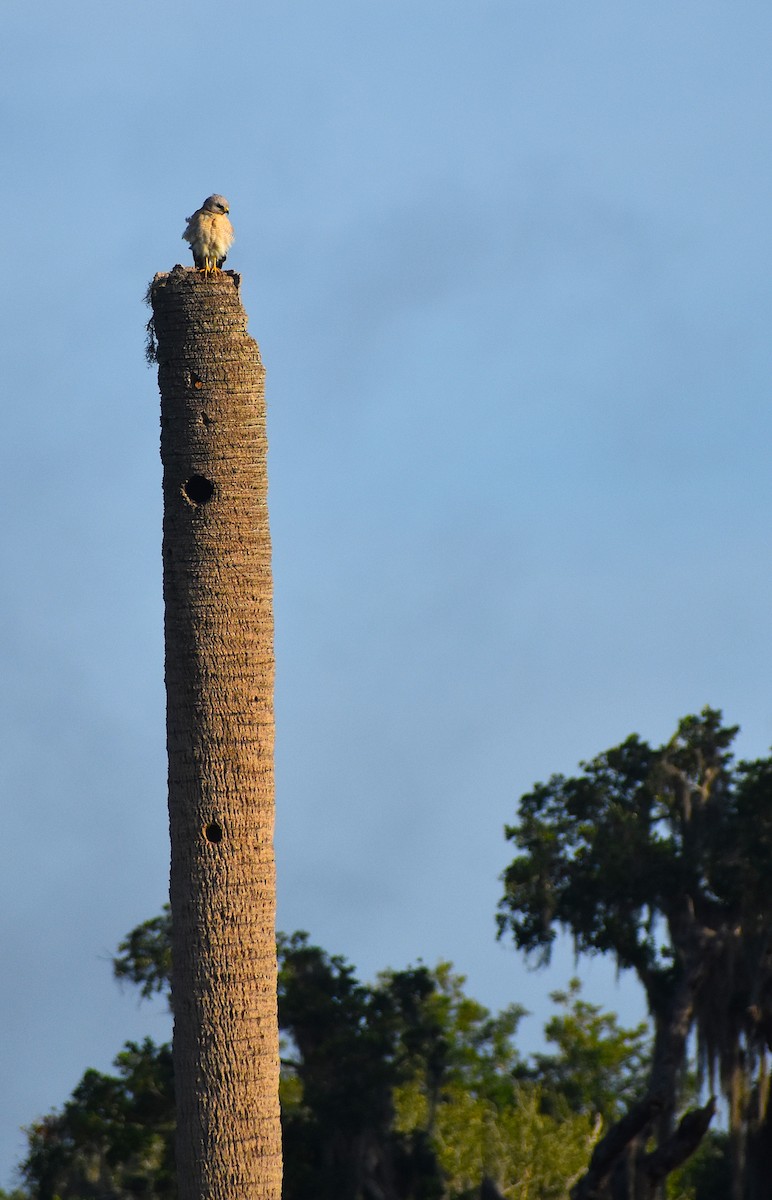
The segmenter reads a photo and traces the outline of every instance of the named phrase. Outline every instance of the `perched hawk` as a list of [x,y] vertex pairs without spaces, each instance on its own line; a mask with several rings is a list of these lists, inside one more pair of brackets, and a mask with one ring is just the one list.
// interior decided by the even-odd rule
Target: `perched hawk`
[[187,225],[182,237],[190,243],[196,268],[206,272],[215,271],[222,267],[234,238],[233,229],[227,215],[229,211],[228,201],[221,195],[215,194],[208,197],[197,211],[187,219]]

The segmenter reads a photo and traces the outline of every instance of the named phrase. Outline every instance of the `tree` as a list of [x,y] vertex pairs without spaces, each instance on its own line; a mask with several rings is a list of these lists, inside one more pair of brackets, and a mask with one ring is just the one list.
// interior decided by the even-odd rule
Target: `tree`
[[482,1183],[503,1200],[563,1200],[569,1188],[582,1172],[599,1132],[600,1122],[585,1115],[564,1113],[561,1118],[547,1111],[542,1090],[537,1086],[519,1085],[508,1105],[501,1106],[460,1089],[453,1089],[438,1110],[434,1140],[448,1198],[479,1197]]
[[[731,746],[738,729],[723,726],[719,711],[706,708],[700,716],[684,717],[671,741],[655,750],[636,736],[582,766],[582,774],[572,779],[557,775],[521,798],[517,823],[505,831],[519,851],[503,875],[505,890],[499,908],[499,932],[542,963],[547,961],[559,928],[571,933],[577,953],[611,954],[620,969],[634,969],[644,988],[655,1033],[647,1090],[597,1148],[588,1176],[576,1187],[577,1198],[624,1191],[623,1177],[631,1168],[639,1196],[657,1193],[665,1177],[694,1151],[710,1122],[711,1104],[676,1121],[690,1030],[697,1029],[705,1062],[725,1065],[721,1079],[730,1098],[734,1064],[752,1068],[763,1040],[769,1040],[771,899],[763,884],[763,870],[772,837],[772,765],[768,761],[732,766]],[[745,1173],[741,1151],[748,1145],[739,1108],[733,1104],[732,1136],[735,1143],[733,1197],[740,1200]],[[654,1148],[646,1146],[653,1130]]]
[[172,1147],[175,1120],[171,1049],[146,1039],[142,1044],[128,1043],[114,1062],[118,1072],[113,1077],[94,1070],[87,1071],[62,1110],[40,1120],[28,1129],[28,1151],[21,1173],[36,1200],[57,1200],[57,1196],[80,1200],[120,1200],[124,1197],[147,1197],[151,1200],[172,1200],[177,1194]]
[[268,529],[264,376],[257,345],[248,335],[235,274],[220,273],[208,278],[177,267],[170,274],[156,276],[149,291],[161,400],[161,454],[164,471],[164,533],[163,542],[171,874],[173,1047],[177,1103],[177,1164],[181,1200],[278,1200],[281,1187],[278,1036],[276,999],[273,742],[273,639],[271,549]]
[[[516,1200],[564,1196],[599,1133],[597,1115],[581,1104],[572,1111],[567,1097],[602,1092],[605,1084],[592,1084],[587,1061],[612,1062],[614,1077],[623,1081],[638,1065],[637,1032],[620,1029],[615,1020],[587,1005],[593,1017],[565,1023],[540,1084],[534,1067],[519,1055],[514,1039],[524,1010],[515,1004],[494,1015],[466,993],[464,979],[446,963],[381,972],[374,984],[363,984],[347,961],[310,944],[305,933],[279,937],[279,1015],[284,1041],[281,1092],[285,1153],[284,1200],[471,1200],[479,1195]],[[127,1200],[128,1195],[174,1199],[176,1189],[171,1167],[175,1112],[170,1048],[147,1041],[140,1046],[129,1043],[118,1057],[114,1076],[88,1070],[64,1106],[30,1127],[22,1177],[34,1199]],[[133,930],[120,945],[113,964],[116,977],[137,987],[142,995],[168,994],[171,928],[168,910]],[[570,986],[570,1012],[584,1011],[578,989]],[[589,1030],[594,1054],[585,1053]]]
[[279,1004],[282,1030],[288,1037],[292,1053],[283,1062],[284,1074],[298,1082],[293,1105],[285,1104],[283,1116],[287,1196],[301,1198],[314,1196],[321,1200],[350,1200],[373,1195],[392,1200],[397,1196],[397,1148],[392,1133],[392,1090],[399,1071],[394,1057],[398,1033],[395,1009],[388,996],[357,981],[352,967],[339,956],[330,956],[318,947],[310,945],[306,934],[300,933],[280,940]]
[[621,1027],[616,1016],[582,999],[580,979],[572,978],[566,990],[553,991],[549,998],[562,1009],[545,1024],[545,1039],[557,1048],[553,1054],[536,1053],[533,1057],[533,1077],[539,1081],[547,1096],[553,1095],[564,1101],[572,1112],[600,1116],[606,1128],[623,1115],[642,1088],[649,1059],[648,1026],[643,1022],[631,1030]]
[[731,1195],[732,1177],[728,1134],[723,1131],[709,1130],[696,1151],[682,1166],[674,1171],[667,1181],[667,1200],[726,1200]]
[[172,931],[170,906],[166,904],[159,915],[146,921],[134,928],[118,946],[118,952],[112,960],[114,978],[121,983],[127,981],[138,987],[143,998],[148,999],[157,993],[165,994],[170,999],[172,968]]
[[[571,1112],[562,1093],[533,1082],[538,1073],[520,1057],[513,1039],[525,1010],[514,1004],[495,1015],[464,993],[464,979],[443,962],[432,972],[434,987],[422,998],[423,1017],[414,1027],[421,1032],[405,1062],[405,1080],[395,1089],[396,1127],[404,1133],[425,1139],[436,1159],[443,1188],[442,1195],[447,1198],[488,1196],[511,1200],[549,1200],[562,1198],[586,1161],[601,1128],[597,1114]],[[564,1079],[573,1085],[569,1069]]]

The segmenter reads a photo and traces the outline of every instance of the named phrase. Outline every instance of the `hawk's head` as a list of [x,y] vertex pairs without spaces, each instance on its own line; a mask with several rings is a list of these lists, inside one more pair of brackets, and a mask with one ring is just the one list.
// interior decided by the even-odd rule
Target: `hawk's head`
[[203,211],[219,214],[225,214],[229,212],[229,205],[227,200],[222,195],[214,194],[205,199],[201,207]]

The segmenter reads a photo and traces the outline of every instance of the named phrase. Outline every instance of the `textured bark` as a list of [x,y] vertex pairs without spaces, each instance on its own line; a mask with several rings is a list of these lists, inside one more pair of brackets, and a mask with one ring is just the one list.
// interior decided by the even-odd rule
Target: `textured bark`
[[268,527],[264,375],[257,344],[247,335],[238,277],[229,272],[207,279],[194,270],[177,269],[155,278],[150,291],[161,397],[161,451],[164,473],[164,578],[173,970],[174,1058],[177,1105],[177,1165],[181,1200],[280,1200],[281,1182],[276,994],[273,739],[273,628],[270,536]]

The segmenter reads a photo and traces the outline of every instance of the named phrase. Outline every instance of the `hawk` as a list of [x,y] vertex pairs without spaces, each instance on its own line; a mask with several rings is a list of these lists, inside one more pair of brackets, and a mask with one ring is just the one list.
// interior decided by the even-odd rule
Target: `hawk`
[[234,239],[233,228],[228,218],[229,206],[228,201],[221,195],[215,194],[208,197],[197,211],[187,219],[187,225],[182,237],[190,243],[196,268],[208,274],[221,268],[226,259],[228,251]]

